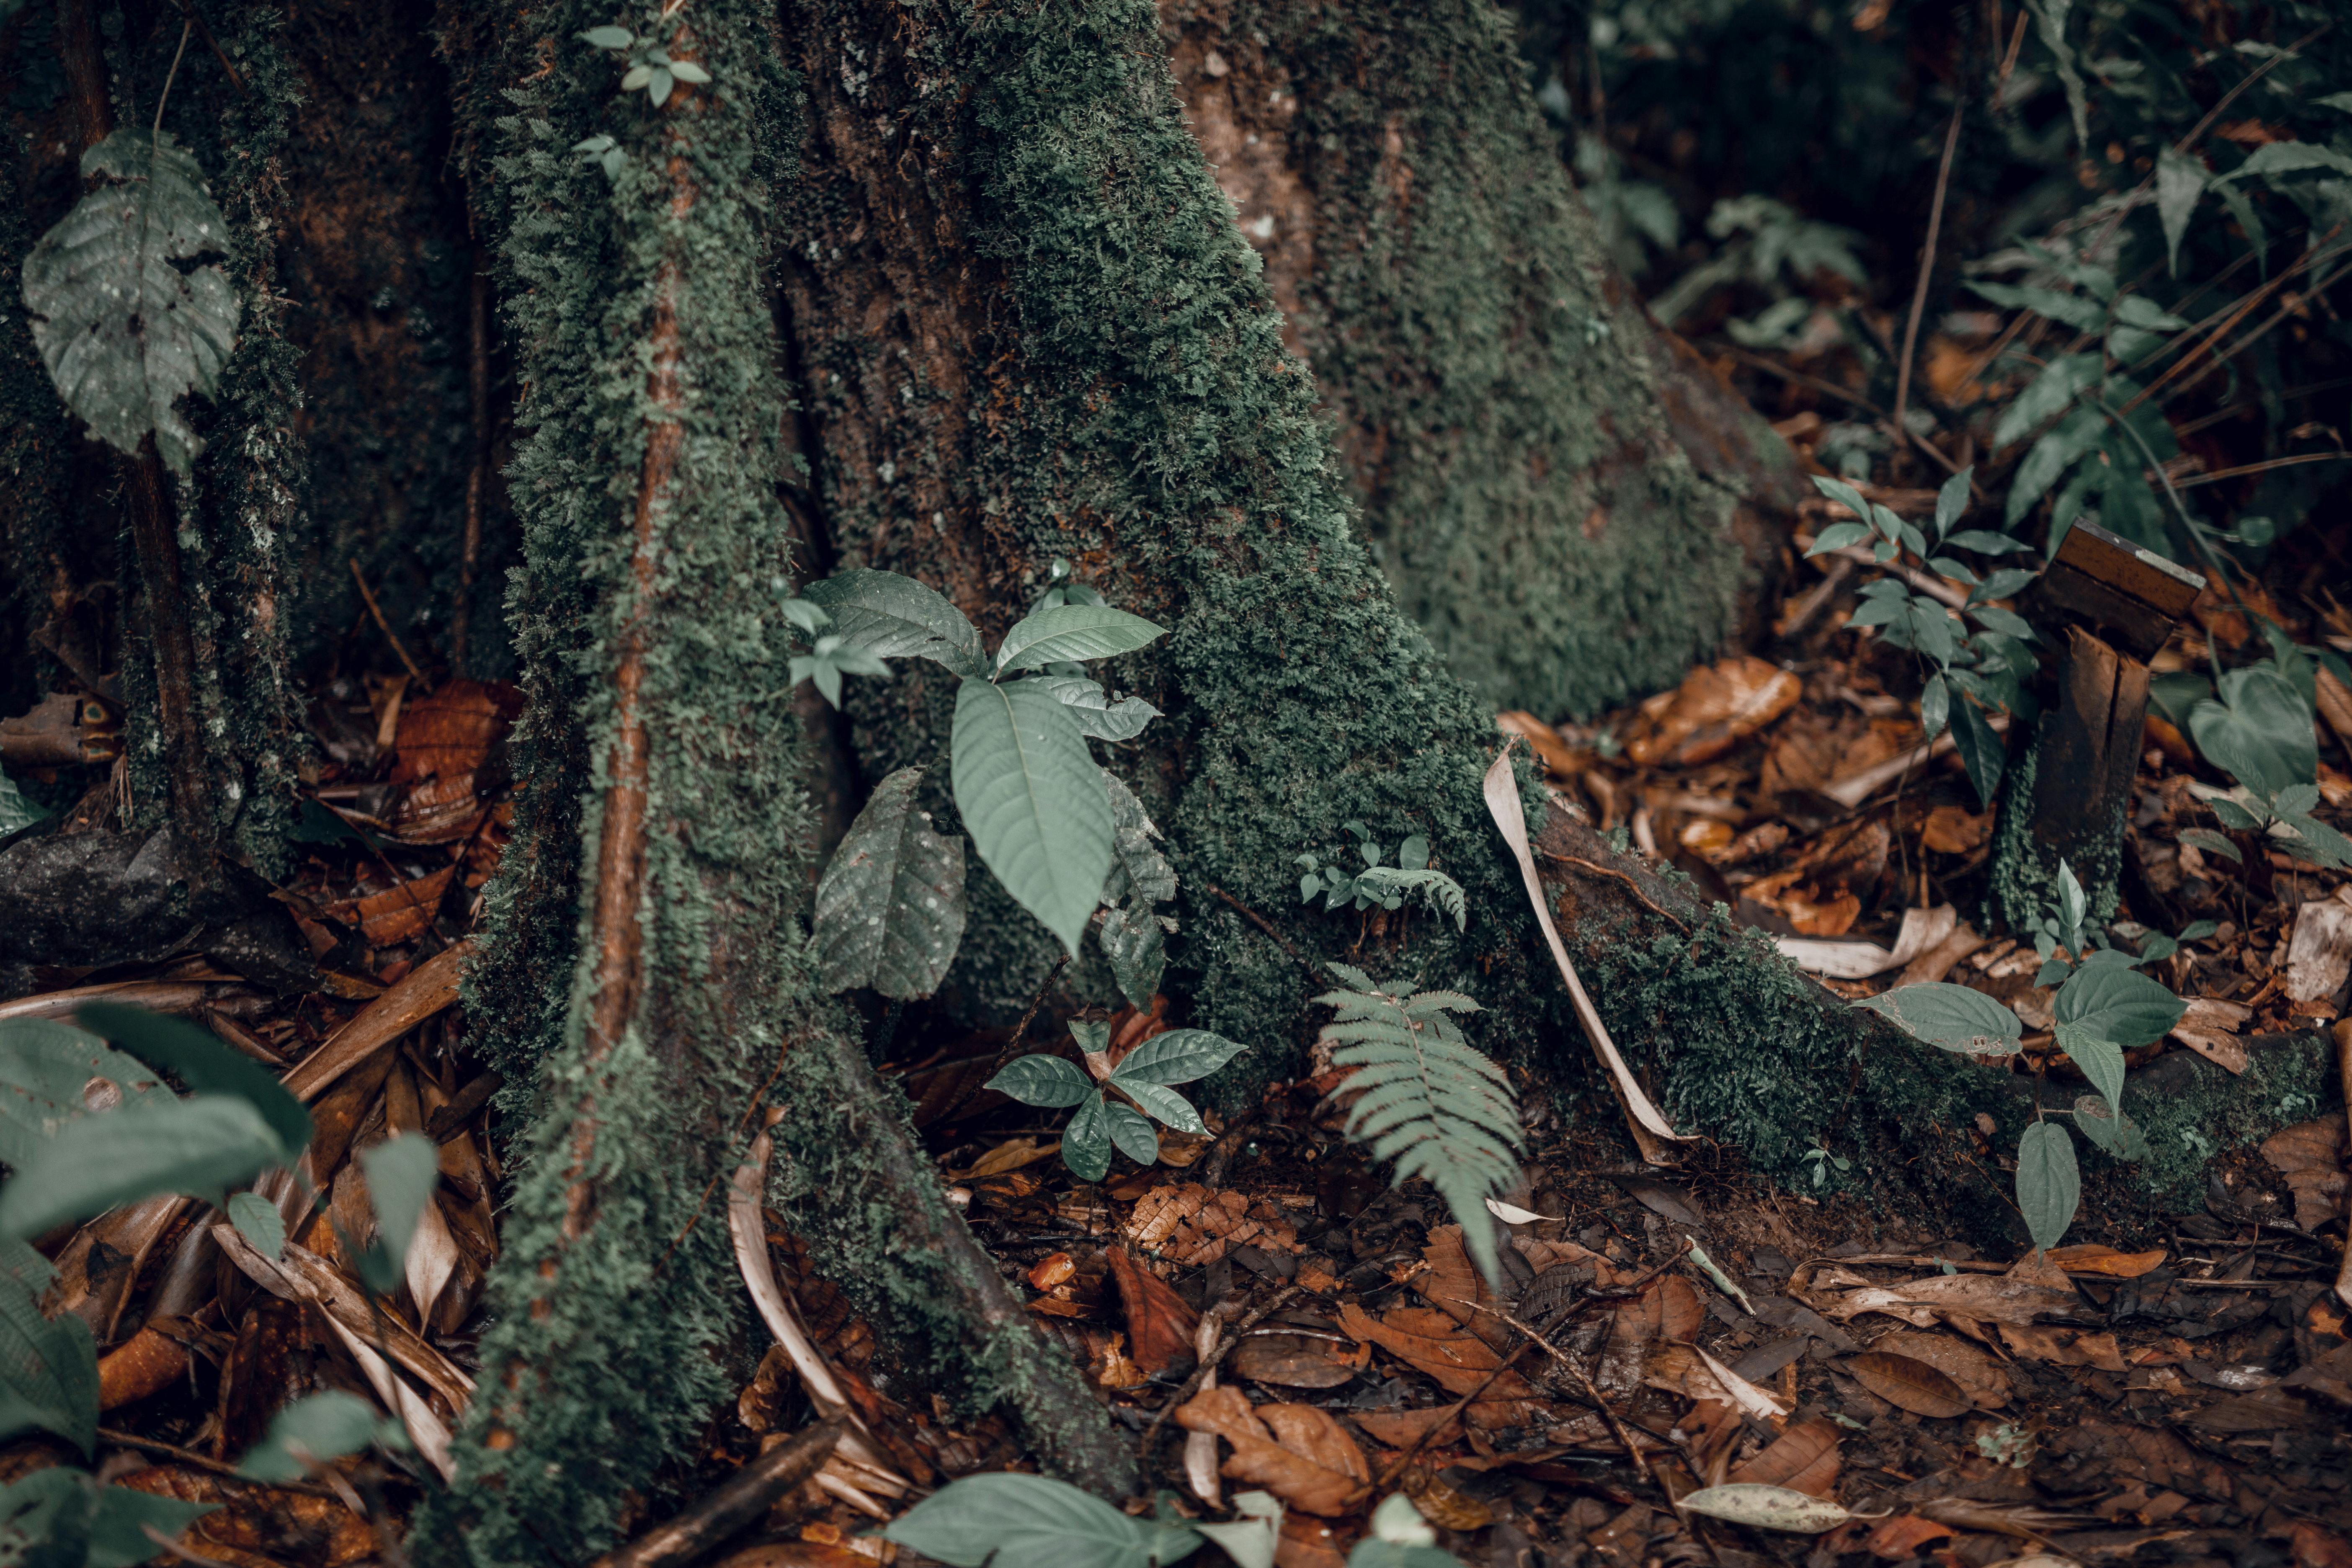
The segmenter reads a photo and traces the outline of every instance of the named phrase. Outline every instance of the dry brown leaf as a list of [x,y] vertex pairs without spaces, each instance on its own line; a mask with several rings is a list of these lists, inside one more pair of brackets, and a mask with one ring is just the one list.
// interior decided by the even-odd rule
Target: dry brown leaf
[[2248,1060],[2244,1045],[2235,1033],[2252,1016],[2252,1010],[2244,1005],[2215,998],[2193,998],[2187,1001],[2185,1013],[2170,1032],[2170,1036],[2233,1074],[2243,1073]]
[[1425,1447],[1440,1447],[1461,1438],[1464,1430],[1459,1414],[1452,1413],[1450,1405],[1421,1410],[1385,1413],[1350,1412],[1350,1420],[1375,1441],[1388,1447],[1402,1450],[1413,1447],[1443,1419],[1444,1427],[1428,1436]]
[[1155,1187],[1139,1200],[1121,1230],[1134,1245],[1184,1268],[1203,1267],[1227,1255],[1232,1247],[1247,1244],[1267,1251],[1297,1253],[1297,1226],[1276,1194],[1253,1197],[1238,1191],[1212,1192],[1197,1182]]
[[2313,1002],[2333,995],[2352,973],[2352,884],[2346,884],[2332,899],[2305,902],[2297,912],[2284,971],[2284,992],[2291,1001]]
[[1817,1497],[1832,1497],[1841,1465],[1840,1429],[1831,1421],[1818,1418],[1791,1424],[1775,1441],[1730,1472],[1728,1479],[1734,1482],[1782,1486]]
[[368,1521],[334,1499],[267,1489],[172,1464],[144,1468],[119,1478],[116,1483],[127,1489],[184,1501],[216,1505],[216,1510],[195,1521],[187,1532],[193,1548],[203,1554],[245,1563],[269,1563],[292,1540],[307,1543],[302,1561],[325,1568],[340,1568],[373,1556],[378,1548],[375,1533]]
[[2008,1403],[2012,1392],[2010,1378],[1992,1356],[1969,1343],[1946,1334],[1901,1330],[1884,1336],[1872,1343],[1872,1350],[1888,1352],[1920,1362],[1946,1374],[1978,1408],[1997,1409]]
[[1328,1524],[1308,1513],[1286,1513],[1276,1552],[1276,1568],[1345,1568],[1346,1555],[1340,1549],[1338,1537]]
[[1922,843],[1927,849],[1945,854],[1965,854],[1981,846],[1989,835],[1991,820],[1991,813],[1971,814],[1958,806],[1947,805],[1934,807],[1928,814],[1922,829]]
[[2295,1224],[2306,1230],[2315,1229],[2342,1212],[2348,1182],[2341,1164],[2347,1127],[2345,1116],[2329,1115],[2284,1129],[2260,1145],[2264,1159],[2284,1177],[2294,1198]]
[[1453,1489],[1428,1468],[1416,1465],[1408,1467],[1398,1478],[1399,1489],[1410,1498],[1425,1521],[1443,1529],[1459,1531],[1475,1531],[1493,1523],[1495,1515],[1486,1505]]
[[[1369,1474],[1360,1451],[1327,1414],[1306,1406],[1269,1406],[1296,1436],[1340,1465],[1336,1469],[1283,1444],[1237,1389],[1223,1387],[1204,1391],[1174,1412],[1177,1422],[1188,1431],[1213,1433],[1233,1446],[1234,1450],[1219,1469],[1225,1478],[1264,1486],[1292,1509],[1333,1518],[1351,1511],[1369,1492]],[[1347,1454],[1353,1453],[1355,1469],[1347,1467]],[[1300,1410],[1311,1411],[1311,1418],[1295,1415]],[[1318,1416],[1328,1428],[1313,1423]]]
[[2042,1313],[2071,1310],[2078,1302],[2074,1292],[2013,1277],[1971,1273],[1928,1277],[1891,1287],[1869,1286],[1812,1303],[1831,1320],[1843,1322],[1865,1312],[1880,1312],[1904,1319],[1916,1327],[1934,1327],[1938,1313],[1991,1322],[2028,1324]]
[[373,947],[383,948],[413,941],[425,931],[433,920],[457,868],[446,867],[428,875],[374,894],[330,905],[330,913],[343,923],[359,926],[363,939]]
[[1743,655],[1694,669],[1675,690],[1645,702],[1626,741],[1626,753],[1636,764],[1686,766],[1719,757],[1751,734],[1785,714],[1801,698],[1803,682],[1796,676],[1763,659]]
[[1915,1558],[1927,1542],[1954,1536],[1953,1527],[1912,1514],[1898,1514],[1877,1524],[1864,1543],[1873,1554],[1885,1561],[1897,1562]]
[[2113,1333],[2090,1334],[2062,1328],[2002,1323],[2000,1328],[2002,1340],[2013,1354],[2057,1365],[2091,1366],[2117,1373],[2127,1370]]
[[1372,1479],[1365,1458],[1358,1443],[1332,1415],[1318,1407],[1297,1404],[1273,1404],[1257,1408],[1256,1415],[1282,1446],[1326,1468],[1367,1483]]
[[1335,1387],[1350,1381],[1369,1363],[1370,1347],[1362,1342],[1344,1346],[1313,1334],[1272,1332],[1259,1329],[1244,1339],[1234,1352],[1227,1365],[1234,1377],[1286,1387],[1313,1388]]
[[951,1180],[969,1181],[1001,1175],[1046,1158],[1059,1152],[1059,1140],[1041,1143],[1038,1139],[1026,1135],[1008,1140],[985,1152],[967,1169],[960,1173],[950,1173]]
[[[1374,1321],[1352,1301],[1342,1306],[1339,1326],[1353,1338],[1385,1350],[1436,1380],[1447,1392],[1459,1395],[1478,1389],[1500,1363],[1496,1351],[1441,1311],[1428,1309],[1397,1309]],[[1488,1391],[1496,1401],[1530,1398],[1534,1391],[1515,1373],[1507,1373]]]
[[1149,1382],[1150,1373],[1126,1355],[1124,1349],[1124,1334],[1115,1331],[1108,1334],[1106,1342],[1089,1366],[1090,1374],[1100,1386],[1112,1389],[1128,1389],[1140,1386]]
[[403,843],[423,846],[447,844],[467,837],[480,823],[486,807],[478,797],[474,775],[469,773],[453,776],[424,779],[409,786],[397,800],[388,819],[392,837]]
[[1177,1356],[1190,1354],[1200,1317],[1168,1284],[1140,1266],[1123,1247],[1114,1246],[1107,1250],[1107,1259],[1121,1301],[1134,1363],[1150,1372],[1163,1372]]
[[521,693],[510,684],[455,680],[427,696],[407,700],[398,712],[394,760],[389,777],[394,784],[405,784],[429,777],[451,778],[477,773],[522,708]]
[[2052,1249],[2048,1255],[2050,1262],[2067,1274],[2090,1274],[2116,1279],[2137,1279],[2161,1265],[2168,1253],[2161,1247],[2139,1253],[2123,1253],[2099,1244],[2084,1244]]
[[1869,1392],[1900,1408],[1927,1417],[1948,1418],[1963,1415],[1976,1407],[1966,1393],[1949,1377],[1933,1366],[1914,1358],[1891,1352],[1873,1351],[1852,1358],[1847,1364],[1852,1375]]
[[1563,779],[1573,777],[1584,770],[1585,758],[1568,744],[1550,726],[1524,710],[1507,710],[1496,714],[1496,727],[1504,732],[1525,738],[1550,773]]

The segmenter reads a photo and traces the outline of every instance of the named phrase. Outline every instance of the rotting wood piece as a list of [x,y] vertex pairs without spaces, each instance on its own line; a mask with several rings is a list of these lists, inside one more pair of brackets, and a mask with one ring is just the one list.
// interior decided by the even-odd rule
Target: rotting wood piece
[[598,1558],[591,1568],[672,1568],[702,1556],[761,1516],[774,1503],[819,1471],[847,1430],[847,1417],[836,1414],[822,1419],[744,1465],[736,1475],[677,1517],[646,1532],[627,1546]]

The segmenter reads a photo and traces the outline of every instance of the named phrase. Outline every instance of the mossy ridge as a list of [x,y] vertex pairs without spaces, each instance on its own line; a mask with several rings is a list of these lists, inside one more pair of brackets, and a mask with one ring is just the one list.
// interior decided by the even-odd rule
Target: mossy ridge
[[[770,14],[742,0],[711,0],[666,25],[654,11],[572,0],[554,8],[452,26],[477,112],[491,107],[484,84],[509,80],[512,112],[477,131],[497,152],[489,207],[525,402],[511,489],[524,529],[524,563],[509,599],[532,709],[519,742],[525,803],[490,905],[491,925],[470,1008],[530,1125],[490,1287],[499,1319],[485,1341],[481,1392],[458,1434],[459,1485],[420,1516],[418,1552],[429,1562],[508,1565],[585,1557],[612,1540],[624,1498],[680,1454],[725,1389],[710,1351],[740,1310],[722,1226],[705,1224],[663,1264],[709,1173],[723,1168],[730,1125],[782,1041],[782,1021],[809,985],[795,962],[808,826],[778,604],[790,585],[788,522],[773,489],[786,411],[763,276],[764,212],[782,84]],[[611,686],[633,625],[645,648],[639,704],[648,740],[640,1000],[608,1056],[585,1037],[593,967],[580,951],[615,707]],[[667,416],[647,393],[647,353],[658,295],[674,310],[684,395],[684,455],[656,511],[653,588],[637,592],[631,518],[651,423]],[[618,89],[622,66],[574,35],[615,21],[658,35],[715,79],[660,109]],[[627,156],[615,178],[570,148],[594,133],[615,136]],[[593,1195],[584,1224],[566,1231],[573,1185]],[[538,39],[552,39],[552,69],[526,58]]]
[[1247,0],[1213,9],[1215,33],[1227,48],[1261,47],[1299,100],[1288,146],[1315,205],[1315,268],[1298,281],[1300,337],[1359,460],[1365,530],[1406,614],[1424,629],[1450,670],[1493,705],[1581,717],[1675,682],[1729,631],[1744,557],[1730,530],[1735,494],[1701,476],[1669,435],[1647,323],[1629,299],[1612,299],[1597,238],[1530,91],[1509,13],[1483,0],[1388,0],[1339,11],[1303,0]]
[[[2037,737],[2007,768],[2000,788],[1984,917],[1990,930],[2030,937],[2040,919],[2061,907],[2058,870],[2062,857],[2049,849],[2032,831],[2035,784],[2042,742]],[[2074,854],[2063,858],[2083,889],[2086,901],[2085,929],[2103,929],[2121,905],[2122,857],[2125,852],[2125,801],[2116,800],[2106,824],[2086,825],[2074,835]]]

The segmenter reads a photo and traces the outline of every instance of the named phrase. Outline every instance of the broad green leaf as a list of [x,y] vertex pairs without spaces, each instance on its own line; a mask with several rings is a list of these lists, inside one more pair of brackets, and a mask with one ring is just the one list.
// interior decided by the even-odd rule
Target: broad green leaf
[[1872,537],[1872,530],[1860,522],[1835,522],[1824,527],[1806,552],[1808,558],[1816,556],[1858,543]]
[[1193,1028],[1169,1030],[1144,1041],[1122,1059],[1110,1080],[1123,1086],[1139,1082],[1171,1085],[1194,1081],[1218,1070],[1248,1047],[1208,1031]]
[[[1844,481],[1819,475],[1811,476],[1815,488],[1824,496],[1846,507],[1859,520],[1866,520],[1871,516],[1870,506],[1858,490]],[[1860,537],[1868,537],[1866,531]]]
[[2052,1012],[2059,1028],[2072,1027],[2079,1037],[2105,1040],[2126,1048],[2159,1041],[2185,1014],[2186,1005],[2161,984],[2123,964],[2097,964],[2080,967],[2058,992]]
[[15,1568],[83,1568],[89,1555],[97,1500],[88,1474],[67,1466],[37,1468],[0,1491],[0,1561]]
[[951,738],[953,794],[963,822],[982,858],[1013,899],[1054,932],[1074,957],[1113,860],[1113,819],[1107,785],[1067,709],[1034,682],[995,683],[968,679],[959,690]]
[[2143,1130],[2128,1117],[2116,1112],[2104,1097],[2098,1094],[2078,1096],[2074,1108],[2076,1128],[2096,1146],[2116,1159],[2137,1162],[2147,1160],[2151,1152]]
[[71,1121],[42,1147],[0,1189],[0,1235],[37,1236],[64,1220],[90,1217],[120,1204],[169,1192],[209,1198],[288,1161],[284,1145],[248,1101],[226,1095],[197,1095],[184,1101],[148,1096],[104,1114]]
[[2095,331],[2105,321],[2106,311],[2099,302],[2067,292],[2040,287],[2006,285],[1990,282],[1970,281],[1966,287],[1998,304],[2028,310],[2078,331]]
[[2352,174],[2352,158],[2315,142],[2294,141],[2267,142],[2260,147],[2234,170],[2222,176],[2220,183],[2234,183],[2259,177],[2274,187],[2281,175],[2318,171]]
[[893,773],[877,785],[838,847],[816,889],[813,920],[821,982],[830,993],[865,986],[901,1002],[929,996],[940,987],[955,955],[968,918],[963,838],[932,833],[930,817],[914,804],[922,770],[907,767]]
[[1255,1490],[1236,1494],[1231,1504],[1240,1518],[1229,1522],[1197,1521],[1191,1527],[1224,1551],[1233,1560],[1236,1568],[1274,1568],[1285,1507],[1271,1493]]
[[2017,1201],[2035,1247],[2045,1250],[2057,1245],[2072,1223],[2079,1205],[2080,1176],[2073,1142],[2063,1127],[2053,1121],[2041,1121],[2027,1126],[2020,1141],[2015,1184]]
[[2178,252],[2192,213],[2210,176],[2202,163],[2168,144],[2159,150],[2156,172],[2156,196],[2158,212],[2167,247],[2168,270],[2178,276]]
[[1105,902],[1130,897],[1139,904],[1163,902],[1175,899],[1178,886],[1171,867],[1152,842],[1160,834],[1128,784],[1106,769],[1101,772],[1112,812],[1115,865],[1103,890]]
[[1982,992],[1952,983],[1934,982],[1906,985],[1855,1002],[1856,1006],[1879,1013],[1917,1038],[1952,1051],[1981,1055],[2007,1055],[2018,1049],[2022,1029],[2017,1014]]
[[113,1050],[94,1036],[56,1021],[27,1019],[0,1023],[0,1162],[20,1168],[39,1146],[69,1121],[162,1089],[158,1077],[139,1060]]
[[1094,1084],[1081,1069],[1063,1058],[1034,1053],[1016,1058],[992,1078],[983,1088],[1002,1093],[1024,1104],[1051,1107],[1076,1105],[1094,1091]]
[[1967,612],[1970,618],[1981,626],[2021,641],[2035,640],[2037,635],[2031,625],[2014,613],[1993,605],[1979,605]]
[[159,1548],[142,1527],[151,1527],[166,1539],[176,1540],[194,1520],[217,1510],[222,1505],[184,1501],[118,1485],[97,1489],[86,1559],[79,1568],[127,1568],[156,1559]]
[[1150,1165],[1157,1162],[1159,1155],[1158,1135],[1147,1119],[1129,1106],[1106,1097],[1104,1110],[1109,1138],[1118,1150],[1140,1164]]
[[2053,1028],[2055,1043],[2090,1079],[2109,1107],[2120,1107],[2126,1074],[2126,1063],[2121,1047],[2097,1036],[2084,1026],[2061,1021]]
[[399,1451],[410,1446],[399,1422],[380,1416],[375,1406],[352,1394],[330,1390],[299,1400],[278,1412],[263,1441],[246,1455],[238,1467],[239,1473],[263,1481],[289,1482],[304,1479],[314,1468],[379,1444]]
[[[2065,470],[2096,447],[2107,432],[2106,416],[2097,406],[2084,406],[2068,415],[2035,444],[2016,471],[2004,507],[2005,525],[2015,527]],[[2060,542],[2054,539],[2048,548],[2053,559]]]
[[125,127],[83,153],[80,173],[101,182],[36,245],[23,264],[23,295],[34,338],[62,399],[100,437],[129,454],[151,433],[166,465],[184,476],[203,443],[175,405],[191,389],[210,396],[235,343],[240,308],[236,289],[216,264],[184,265],[228,249],[228,224],[206,189],[201,167],[169,134]]
[[1057,662],[1081,662],[1135,650],[1165,635],[1165,628],[1129,613],[1101,605],[1067,605],[1037,610],[1010,629],[997,651],[994,668],[999,676]]
[[669,69],[677,80],[697,85],[709,84],[712,79],[710,74],[702,67],[693,62],[684,61],[671,61]]
[[2201,700],[2190,710],[2189,728],[2201,753],[2265,801],[2289,786],[2315,781],[2317,757],[2312,703],[2290,678],[2270,661],[2224,673],[2218,680],[2219,700]]
[[99,1386],[94,1342],[86,1322],[75,1313],[62,1312],[54,1320],[43,1317],[32,1282],[12,1274],[0,1278],[0,1441],[34,1429],[49,1432],[77,1445],[87,1456],[94,1448],[99,1412]]
[[1120,1081],[1114,1078],[1113,1081],[1124,1092],[1129,1095],[1147,1113],[1179,1131],[1199,1134],[1206,1130],[1196,1110],[1184,1097],[1164,1085],[1137,1080]]
[[2061,356],[2049,362],[2003,413],[1992,435],[1997,450],[2016,442],[2070,407],[2083,392],[2099,381],[2105,370],[2101,354],[2090,353]]
[[76,1022],[117,1044],[123,1051],[159,1071],[173,1073],[192,1093],[236,1096],[250,1104],[277,1135],[288,1164],[308,1145],[311,1129],[310,1112],[267,1068],[228,1047],[208,1032],[177,1018],[115,1004],[89,1003],[77,1010]]
[[1952,733],[1958,753],[1982,805],[1990,807],[1997,794],[2006,760],[2000,736],[1991,729],[1989,720],[1973,702],[1963,700],[1954,703],[1950,712]]
[[285,1220],[276,1205],[249,1190],[230,1195],[226,1207],[228,1216],[239,1235],[262,1256],[275,1262],[281,1257],[286,1238]]
[[996,1568],[1148,1568],[1177,1562],[1197,1550],[1201,1537],[1189,1529],[1136,1519],[1065,1482],[1013,1471],[968,1476],[954,1481],[896,1519],[879,1532],[887,1539],[955,1568],[977,1568],[992,1562]]
[[1973,464],[1954,473],[1938,489],[1934,519],[1937,539],[1946,537],[1953,525],[1964,516],[1969,505]]
[[2040,574],[2034,571],[2014,568],[2004,568],[1990,573],[1970,595],[1971,605],[1981,605],[1994,600],[2011,597],[2030,584]]
[[605,49],[626,48],[635,41],[634,35],[626,28],[615,26],[602,26],[577,33],[575,37],[597,48]]
[[1949,687],[1942,674],[1932,676],[1923,689],[1920,707],[1923,738],[1931,741],[1942,732],[1948,721],[1950,700]]
[[848,644],[884,657],[917,657],[933,659],[966,679],[987,675],[988,666],[978,632],[965,616],[940,594],[913,579],[897,574],[867,569],[854,569],[804,586],[802,596],[832,616],[834,628]]
[[1112,1126],[1105,1096],[1096,1089],[1081,1103],[1065,1131],[1061,1145],[1066,1165],[1084,1181],[1099,1182],[1108,1171],[1114,1145]]
[[1122,742],[1139,734],[1153,718],[1160,716],[1160,710],[1140,698],[1130,695],[1113,702],[1099,681],[1085,677],[1048,676],[1034,678],[1067,706],[1082,731],[1091,739]]
[[1822,1534],[1844,1523],[1853,1515],[1833,1500],[1779,1486],[1750,1482],[1727,1484],[1694,1490],[1681,1498],[1681,1509],[1754,1528],[1807,1534]]

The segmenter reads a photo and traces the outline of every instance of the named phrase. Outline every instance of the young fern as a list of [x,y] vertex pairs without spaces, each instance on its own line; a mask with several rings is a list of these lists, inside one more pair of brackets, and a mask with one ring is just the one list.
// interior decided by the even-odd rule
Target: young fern
[[1394,1161],[1396,1181],[1421,1176],[1431,1181],[1463,1228],[1465,1245],[1488,1279],[1499,1278],[1493,1226],[1484,1201],[1516,1181],[1522,1127],[1513,1091],[1501,1068],[1466,1044],[1449,1014],[1480,1010],[1475,999],[1453,991],[1413,992],[1407,982],[1378,985],[1360,969],[1336,963],[1327,966],[1349,986],[1316,998],[1338,1013],[1318,1037],[1333,1047],[1332,1066],[1354,1069],[1339,1091],[1356,1097],[1347,1114],[1346,1136],[1367,1146],[1374,1158]]

